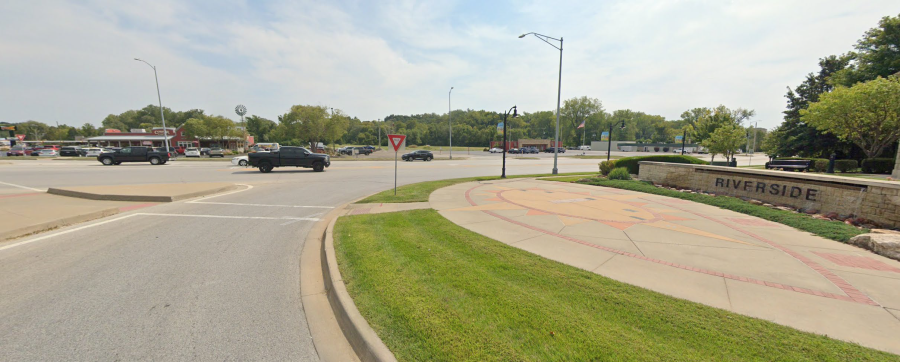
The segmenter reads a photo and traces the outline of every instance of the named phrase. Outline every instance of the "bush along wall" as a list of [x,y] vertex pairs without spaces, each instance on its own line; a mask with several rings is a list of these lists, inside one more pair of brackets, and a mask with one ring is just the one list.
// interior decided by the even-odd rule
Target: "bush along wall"
[[638,156],[621,158],[616,160],[615,165],[616,168],[623,167],[627,169],[630,174],[639,174],[639,162],[642,161],[665,162],[672,163],[695,164],[707,165],[710,163],[695,157],[678,155],[651,155],[649,156]]
[[843,173],[852,172],[856,172],[859,167],[858,161],[850,159],[852,160],[835,160],[835,170]]
[[890,174],[894,168],[895,160],[892,158],[870,158],[862,161],[861,168],[864,173],[885,174]]

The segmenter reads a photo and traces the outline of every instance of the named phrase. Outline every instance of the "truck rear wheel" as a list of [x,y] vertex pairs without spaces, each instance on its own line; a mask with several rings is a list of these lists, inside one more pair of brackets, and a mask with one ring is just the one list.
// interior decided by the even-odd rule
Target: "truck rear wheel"
[[106,157],[102,158],[101,158],[100,162],[104,165],[109,166],[109,165],[113,165],[114,162],[113,162],[112,158]]
[[273,167],[270,163],[267,162],[259,164],[258,169],[263,173],[268,173],[272,171]]
[[321,162],[317,162],[313,164],[313,170],[316,172],[323,172],[325,168],[323,163]]
[[149,160],[150,164],[153,165],[158,165],[161,163],[161,159],[158,157],[151,157]]

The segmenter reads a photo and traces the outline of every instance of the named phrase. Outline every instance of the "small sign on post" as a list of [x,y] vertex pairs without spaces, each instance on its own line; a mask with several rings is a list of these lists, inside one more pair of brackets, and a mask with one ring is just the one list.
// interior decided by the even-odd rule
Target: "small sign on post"
[[395,151],[395,183],[394,194],[396,197],[397,181],[397,167],[398,153],[400,148],[404,143],[406,136],[404,135],[387,135],[388,138],[391,145]]

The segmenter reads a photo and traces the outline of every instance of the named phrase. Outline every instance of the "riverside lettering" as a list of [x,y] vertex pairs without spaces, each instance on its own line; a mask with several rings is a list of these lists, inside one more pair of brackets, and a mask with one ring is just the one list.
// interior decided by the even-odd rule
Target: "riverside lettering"
[[715,187],[730,188],[740,191],[760,193],[766,193],[778,196],[787,196],[793,198],[800,198],[805,196],[805,200],[811,201],[815,201],[819,190],[815,189],[806,188],[806,190],[800,187],[774,183],[768,184],[763,182],[759,182],[747,180],[742,181],[734,179],[716,178]]

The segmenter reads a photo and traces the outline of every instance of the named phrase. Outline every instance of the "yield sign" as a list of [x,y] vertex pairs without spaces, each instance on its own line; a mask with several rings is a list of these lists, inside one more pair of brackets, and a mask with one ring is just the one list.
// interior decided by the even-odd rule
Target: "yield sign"
[[405,135],[387,135],[388,138],[391,144],[395,151],[396,152],[398,152],[400,147],[403,143],[406,137]]
[[23,141],[26,136],[27,135],[21,134],[16,134],[16,138],[20,141]]

